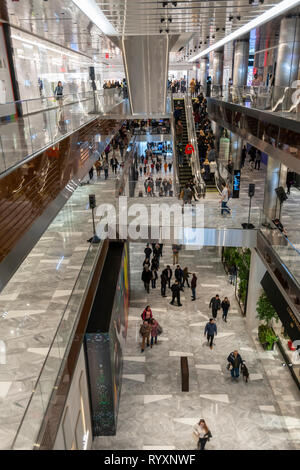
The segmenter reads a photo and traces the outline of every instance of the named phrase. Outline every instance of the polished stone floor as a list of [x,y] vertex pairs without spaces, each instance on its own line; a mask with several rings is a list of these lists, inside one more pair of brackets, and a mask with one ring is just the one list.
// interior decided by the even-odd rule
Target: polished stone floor
[[[234,296],[234,288],[229,283],[220,260],[220,249],[206,247],[197,252],[185,250],[180,252],[179,261],[182,267],[188,266],[190,272],[196,272],[198,279],[197,300],[192,303],[190,290],[186,286],[181,298],[183,307],[170,306],[170,290],[167,298],[161,298],[159,286],[147,295],[140,279],[144,245],[132,243],[130,247],[130,263],[131,295],[128,336],[124,356],[123,380],[116,436],[95,438],[93,449],[125,450],[141,449],[148,450],[195,449],[192,433],[193,425],[201,418],[205,419],[213,436],[206,449],[255,450],[300,449],[300,405],[299,392],[288,370],[280,365],[282,360],[278,351],[265,352],[258,343],[256,331],[248,333]],[[218,333],[213,350],[209,349],[203,333],[205,324],[210,316],[209,299],[217,293],[223,298],[227,294],[231,303],[227,324],[219,316],[217,321]],[[151,306],[153,314],[163,328],[163,333],[154,347],[141,353],[139,336],[140,314],[147,303]],[[250,380],[247,384],[241,379],[233,380],[226,368],[227,355],[236,347],[249,367]],[[180,356],[187,356],[189,362],[190,392],[181,392]],[[165,245],[161,265],[172,264],[171,245]]]
[[[86,240],[92,236],[92,221],[91,212],[88,207],[88,194],[95,194],[97,203],[110,201],[115,195],[116,176],[109,171],[109,180],[104,181],[103,171],[100,179],[94,178],[93,184],[88,184],[78,188],[51,224],[12,278],[0,294],[1,355],[0,372],[0,449],[8,449],[16,433],[56,331],[65,310],[90,245]],[[47,380],[43,386],[44,400],[51,391],[51,382],[61,360],[56,356],[48,372]],[[31,421],[37,420],[37,427],[43,413],[32,416]],[[37,429],[28,429],[28,441],[31,437]],[[36,409],[43,405],[37,401]],[[48,390],[47,381],[50,385]]]

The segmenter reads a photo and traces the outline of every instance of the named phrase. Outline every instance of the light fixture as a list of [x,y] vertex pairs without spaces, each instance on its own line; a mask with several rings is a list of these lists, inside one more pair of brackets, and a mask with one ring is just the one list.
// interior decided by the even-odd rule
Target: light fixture
[[113,26],[108,20],[102,11],[96,3],[95,0],[72,0],[75,5],[99,28],[102,32],[108,35],[119,35]]
[[166,1],[162,3],[162,6],[165,8],[168,4],[168,2]]
[[175,1],[173,1],[172,4],[174,7],[177,7],[177,2]]
[[168,34],[169,33],[169,29],[167,29],[164,31]]
[[171,23],[172,23],[172,18],[168,18],[168,22]]
[[279,3],[262,14],[250,21],[222,39],[218,41],[213,45],[207,48],[193,57],[189,59],[189,62],[193,62],[199,58],[205,56],[210,52],[244,35],[253,29],[265,23],[291,9],[299,5],[300,4],[300,0],[284,0]]
[[234,18],[231,14],[228,19],[230,20],[228,21],[232,21]]
[[163,18],[161,18],[160,21],[162,23],[166,20]]
[[241,16],[240,15],[235,18],[239,21],[241,20]]

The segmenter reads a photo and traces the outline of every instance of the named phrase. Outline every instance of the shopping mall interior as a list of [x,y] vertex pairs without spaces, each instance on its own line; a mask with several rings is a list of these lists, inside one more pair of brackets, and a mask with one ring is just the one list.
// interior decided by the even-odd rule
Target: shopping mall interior
[[300,0],[185,0],[181,1],[125,0],[0,0],[0,450],[90,450],[106,452],[179,452],[217,451],[300,450],[300,118]]

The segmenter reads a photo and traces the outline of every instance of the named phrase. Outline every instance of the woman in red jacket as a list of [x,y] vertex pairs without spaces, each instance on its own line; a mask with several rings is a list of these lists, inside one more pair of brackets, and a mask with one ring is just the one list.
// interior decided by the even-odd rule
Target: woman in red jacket
[[148,321],[146,322],[150,323],[150,321],[153,317],[152,312],[149,305],[147,305],[142,314],[142,317],[143,321]]

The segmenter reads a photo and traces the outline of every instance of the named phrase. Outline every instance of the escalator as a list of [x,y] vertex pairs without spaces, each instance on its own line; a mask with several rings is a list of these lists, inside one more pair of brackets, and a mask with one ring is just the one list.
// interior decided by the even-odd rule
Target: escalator
[[177,134],[176,138],[177,156],[180,151],[182,157],[182,165],[178,165],[178,171],[180,190],[193,178],[192,170],[190,164],[190,157],[185,154],[185,149],[188,142],[188,134],[186,114],[185,107],[184,99],[179,99],[175,98],[174,101],[174,108],[178,107],[178,106],[182,109],[181,114],[180,120],[182,123],[183,128],[183,132],[180,146],[179,141]]

